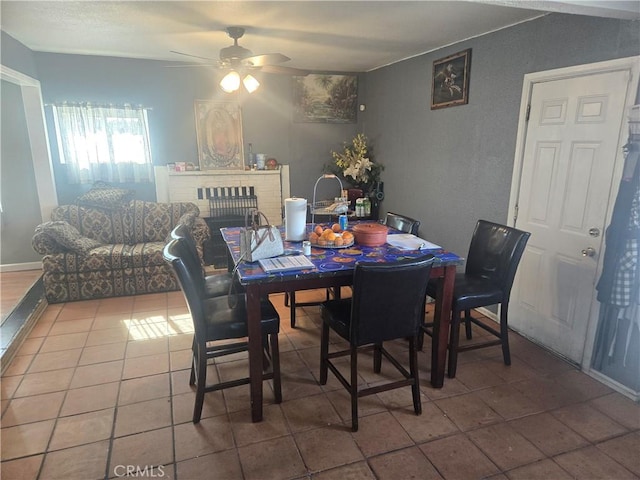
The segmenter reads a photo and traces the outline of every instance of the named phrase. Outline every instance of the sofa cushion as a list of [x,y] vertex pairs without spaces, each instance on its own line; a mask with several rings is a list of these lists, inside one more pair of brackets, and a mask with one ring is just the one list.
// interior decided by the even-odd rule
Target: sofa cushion
[[109,210],[126,208],[135,195],[135,190],[129,190],[115,187],[103,182],[95,182],[90,190],[76,199],[76,203],[82,206],[100,208]]
[[63,220],[76,227],[83,236],[91,238],[104,244],[121,243],[126,243],[128,236],[125,230],[127,226],[126,218],[128,209],[118,209],[110,210],[88,207],[77,205],[62,205],[53,209],[51,216],[52,221],[56,221]]
[[72,253],[62,253],[46,255],[43,259],[43,271],[51,273],[96,272],[114,270],[125,270],[133,268],[160,266],[166,266],[163,256],[164,242],[148,242],[134,245],[120,244],[102,245],[93,249],[86,255],[79,255]]
[[194,212],[196,216],[199,215],[199,208],[193,203],[188,202],[180,203],[167,203],[149,202],[138,200],[133,200],[130,204],[128,211],[128,220],[130,223],[128,226],[129,235],[126,242],[132,244],[142,242],[164,242],[173,228],[177,225],[184,214]]
[[86,255],[92,249],[101,245],[101,242],[81,235],[77,228],[65,221],[50,221],[39,225],[36,229],[36,235],[47,236],[63,249],[82,255]]

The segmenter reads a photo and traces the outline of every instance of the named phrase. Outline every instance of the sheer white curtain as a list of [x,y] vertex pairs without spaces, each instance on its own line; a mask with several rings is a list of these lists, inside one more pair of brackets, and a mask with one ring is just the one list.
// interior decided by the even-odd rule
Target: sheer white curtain
[[65,164],[69,183],[92,183],[97,180],[121,183],[127,182],[138,183],[153,182],[153,169],[149,145],[147,111],[144,107],[127,105],[103,105],[58,103],[52,106],[61,164]]

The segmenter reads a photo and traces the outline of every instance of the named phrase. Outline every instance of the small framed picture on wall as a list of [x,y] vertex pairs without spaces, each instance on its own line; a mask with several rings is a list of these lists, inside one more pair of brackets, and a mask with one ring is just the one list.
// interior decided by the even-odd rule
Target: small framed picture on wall
[[471,49],[468,49],[440,59],[433,62],[431,109],[437,109],[466,104],[468,103],[469,78],[471,54]]

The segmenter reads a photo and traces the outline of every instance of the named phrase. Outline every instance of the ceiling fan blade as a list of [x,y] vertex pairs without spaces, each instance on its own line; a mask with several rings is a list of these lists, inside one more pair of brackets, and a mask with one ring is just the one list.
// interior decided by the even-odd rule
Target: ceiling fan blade
[[290,60],[290,58],[280,53],[271,53],[265,54],[256,55],[244,58],[242,61],[243,64],[249,66],[254,66],[258,67],[275,64],[282,63]]
[[310,71],[296,68],[283,66],[273,65],[266,65],[261,68],[261,72],[265,73],[274,74],[288,75],[297,76],[306,76],[310,74]]
[[170,68],[183,68],[200,67],[219,68],[219,65],[201,63],[191,64],[181,63],[183,64],[173,65],[166,65],[163,67]]
[[194,58],[198,58],[206,60],[214,60],[215,62],[215,59],[208,57],[204,57],[190,54],[171,50],[170,52],[185,56],[193,57]]

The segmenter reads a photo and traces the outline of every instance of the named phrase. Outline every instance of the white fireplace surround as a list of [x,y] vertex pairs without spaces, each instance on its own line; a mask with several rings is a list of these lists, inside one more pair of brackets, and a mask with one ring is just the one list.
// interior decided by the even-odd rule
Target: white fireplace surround
[[289,172],[289,165],[280,165],[278,170],[261,170],[253,171],[231,170],[209,170],[201,171],[169,172],[166,167],[155,167],[156,190],[157,202],[193,202],[199,207],[202,217],[209,217],[209,203],[205,194],[202,199],[198,199],[198,189],[222,187],[253,187],[258,203],[258,207],[267,217],[271,224],[279,225],[283,224],[283,212],[284,200],[290,196]]

